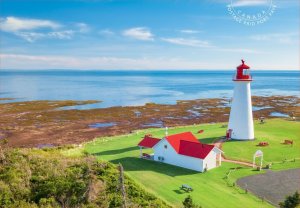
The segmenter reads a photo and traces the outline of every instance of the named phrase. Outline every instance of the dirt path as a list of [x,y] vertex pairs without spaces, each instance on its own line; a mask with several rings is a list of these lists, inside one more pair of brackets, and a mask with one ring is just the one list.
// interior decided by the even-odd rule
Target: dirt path
[[[252,168],[252,166],[253,168],[252,163],[245,162],[234,160],[225,159],[224,156],[222,159],[224,160],[221,162],[226,162],[242,165],[247,166]],[[256,168],[256,165],[255,166]]]

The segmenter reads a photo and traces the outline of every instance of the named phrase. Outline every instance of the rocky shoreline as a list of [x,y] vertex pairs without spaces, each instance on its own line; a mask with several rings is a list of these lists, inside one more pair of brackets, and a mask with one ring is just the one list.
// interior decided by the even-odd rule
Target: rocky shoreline
[[[55,146],[69,144],[77,144],[88,141],[100,136],[109,136],[122,134],[126,134],[138,129],[151,128],[156,128],[188,125],[206,123],[224,122],[228,121],[230,110],[230,100],[222,98],[217,98],[213,99],[181,100],[174,105],[166,105],[151,103],[146,104],[142,106],[121,106],[105,108],[84,110],[63,110],[62,107],[96,103],[97,101],[34,101],[20,102],[0,103],[0,139],[7,139],[9,147],[30,147]],[[257,96],[252,97],[254,119],[265,116],[265,118],[284,117],[288,119],[295,117],[296,121],[300,119],[300,98],[292,96],[271,96],[267,97]]]

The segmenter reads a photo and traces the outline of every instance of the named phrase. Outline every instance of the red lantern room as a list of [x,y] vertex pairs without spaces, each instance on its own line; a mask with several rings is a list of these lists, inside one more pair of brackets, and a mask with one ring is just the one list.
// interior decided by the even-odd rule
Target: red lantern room
[[242,61],[242,64],[237,67],[237,71],[235,77],[234,75],[233,81],[252,81],[252,77],[249,72],[250,71],[250,67],[246,65],[244,60],[240,60]]

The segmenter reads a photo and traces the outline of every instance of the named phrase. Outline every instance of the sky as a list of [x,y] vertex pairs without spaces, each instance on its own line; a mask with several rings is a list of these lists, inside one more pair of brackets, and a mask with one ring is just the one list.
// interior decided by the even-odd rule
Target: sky
[[[253,69],[299,70],[299,50],[300,1],[296,0],[0,0],[0,69],[32,69],[36,70],[53,69],[108,69],[121,70],[125,69],[160,70],[234,69],[240,63],[240,59],[245,59],[247,64]],[[266,18],[258,23],[259,14]]]

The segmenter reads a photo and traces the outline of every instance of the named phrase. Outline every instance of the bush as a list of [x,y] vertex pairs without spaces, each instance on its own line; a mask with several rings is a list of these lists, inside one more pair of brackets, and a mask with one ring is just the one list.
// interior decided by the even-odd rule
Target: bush
[[298,191],[297,191],[291,196],[287,196],[284,202],[279,203],[280,208],[296,208],[300,203],[300,199]]
[[0,207],[4,207],[11,204],[12,202],[12,198],[13,198],[12,194],[8,185],[1,181],[0,182]]
[[[119,171],[116,166],[108,162],[98,161],[92,156],[76,157],[67,157],[60,154],[61,150],[53,148],[46,151],[34,149],[3,149],[4,161],[0,162],[0,208],[30,208],[49,208],[70,207],[87,208],[118,207],[122,206],[122,194],[119,188]],[[153,195],[146,192],[125,174],[125,178],[126,200],[129,207],[169,207],[166,203],[157,198]]]
[[123,206],[122,205],[122,198],[119,196],[114,195],[110,201],[109,206],[109,208],[115,208]]
[[184,207],[185,208],[201,208],[201,206],[199,206],[193,203],[193,201],[190,195],[188,195],[182,203]]

